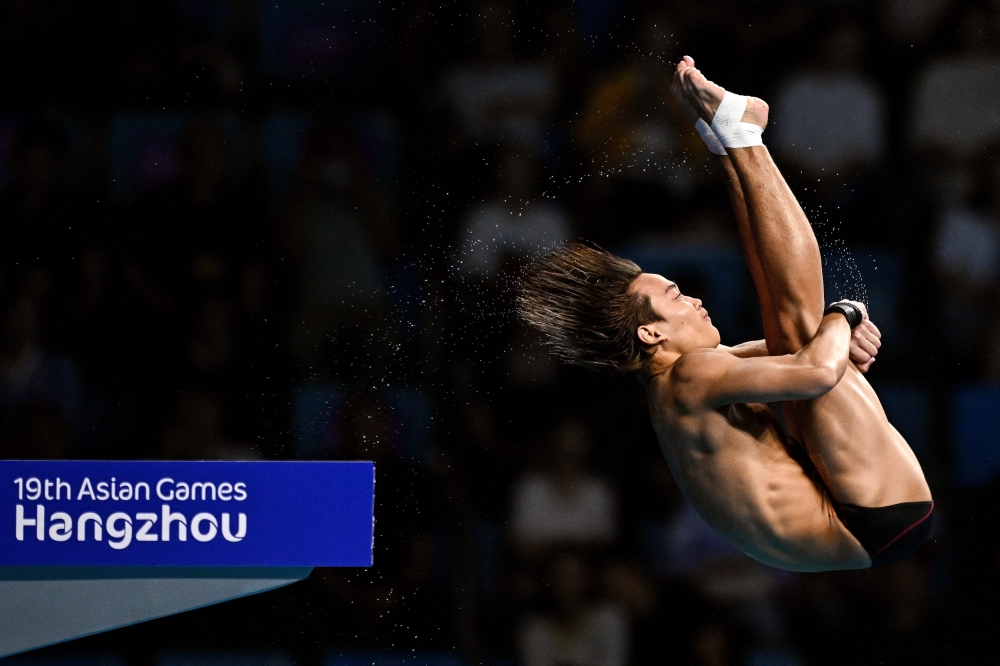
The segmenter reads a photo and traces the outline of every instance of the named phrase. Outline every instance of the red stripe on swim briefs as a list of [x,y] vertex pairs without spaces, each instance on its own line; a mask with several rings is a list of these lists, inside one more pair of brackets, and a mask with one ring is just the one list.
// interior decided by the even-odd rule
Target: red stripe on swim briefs
[[879,550],[873,555],[871,555],[871,559],[874,559],[898,540],[930,517],[934,508],[934,503],[932,499],[931,506],[927,514],[911,525],[904,530]]

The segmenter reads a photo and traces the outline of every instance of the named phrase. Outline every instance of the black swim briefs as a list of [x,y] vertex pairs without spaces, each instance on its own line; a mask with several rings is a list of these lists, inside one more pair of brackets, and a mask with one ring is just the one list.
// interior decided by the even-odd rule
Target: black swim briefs
[[929,535],[934,504],[932,500],[925,502],[910,502],[872,508],[846,504],[838,504],[838,515],[849,531],[855,536],[871,557],[873,568],[894,563],[904,559],[914,553]]

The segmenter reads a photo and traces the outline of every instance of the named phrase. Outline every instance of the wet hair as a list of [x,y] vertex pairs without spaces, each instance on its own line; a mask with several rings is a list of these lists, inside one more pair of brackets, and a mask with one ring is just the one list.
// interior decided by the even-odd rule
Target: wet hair
[[517,304],[518,315],[530,325],[543,333],[553,352],[568,363],[625,374],[640,370],[651,353],[638,338],[637,328],[663,319],[653,308],[648,296],[630,290],[632,285],[642,272],[638,265],[588,242],[561,244],[529,263],[522,278]]

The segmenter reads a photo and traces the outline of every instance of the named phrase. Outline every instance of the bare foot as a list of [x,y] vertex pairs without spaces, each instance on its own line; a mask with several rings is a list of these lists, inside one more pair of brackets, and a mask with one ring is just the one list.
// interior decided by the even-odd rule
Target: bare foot
[[[672,86],[672,92],[675,99],[691,120],[695,122],[699,116],[710,124],[726,91],[720,86],[707,79],[694,65],[694,60],[687,55],[677,65]],[[764,101],[754,97],[748,97],[747,107],[741,120],[765,128],[767,123],[769,107]]]
[[685,93],[685,89],[680,74],[681,68],[693,66],[694,60],[688,56],[684,56],[682,60],[677,66],[672,82],[671,88],[671,92],[676,102],[689,120],[694,124],[700,117],[698,111],[692,104]]

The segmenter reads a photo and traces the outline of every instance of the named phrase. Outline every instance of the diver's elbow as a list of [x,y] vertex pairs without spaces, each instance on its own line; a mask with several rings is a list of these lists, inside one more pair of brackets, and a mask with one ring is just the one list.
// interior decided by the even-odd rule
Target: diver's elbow
[[815,393],[814,397],[818,397],[827,393],[833,389],[840,381],[844,373],[845,368],[841,368],[836,364],[823,364],[816,367],[814,371],[813,388]]

